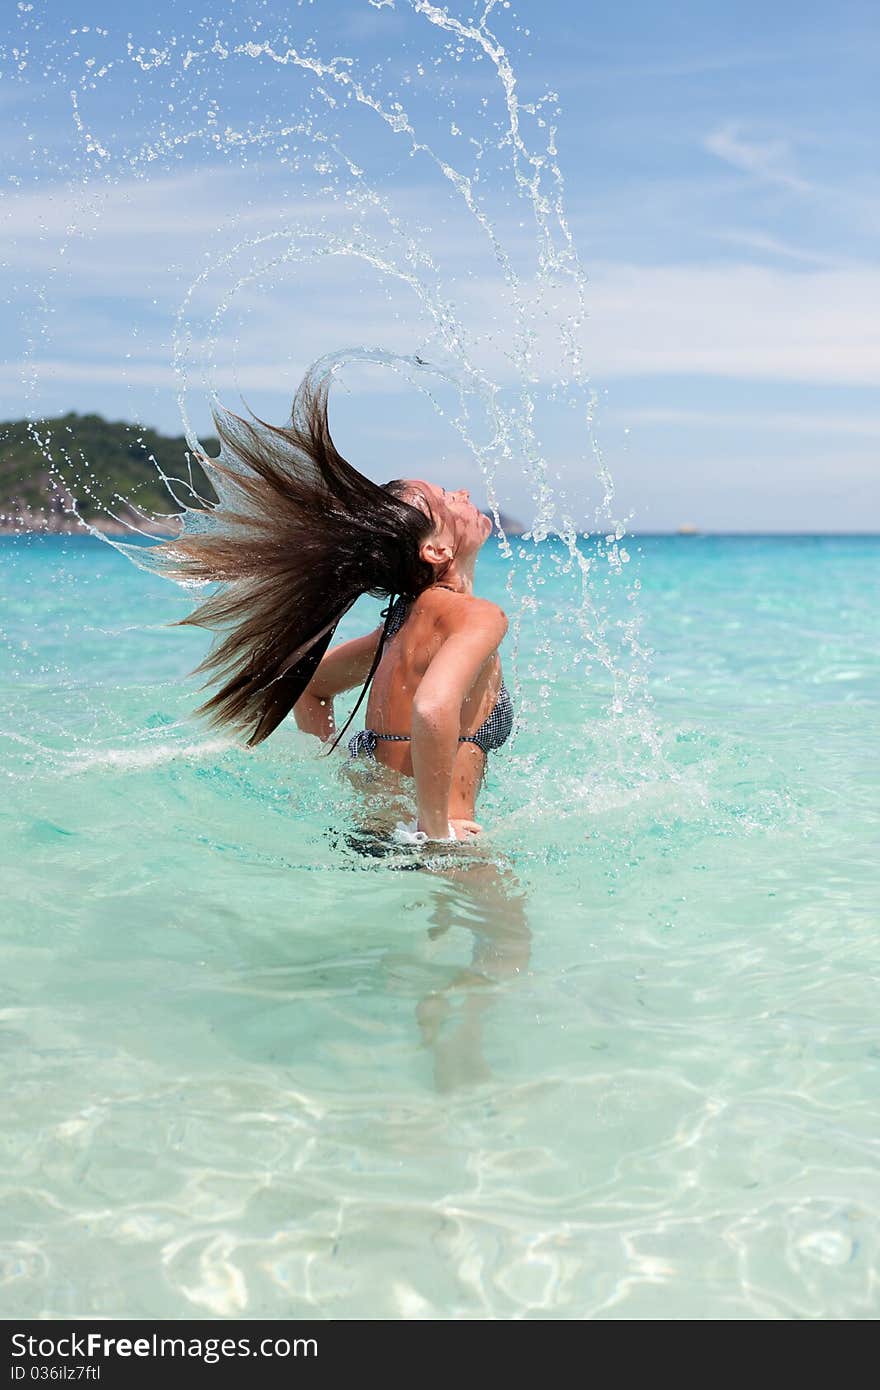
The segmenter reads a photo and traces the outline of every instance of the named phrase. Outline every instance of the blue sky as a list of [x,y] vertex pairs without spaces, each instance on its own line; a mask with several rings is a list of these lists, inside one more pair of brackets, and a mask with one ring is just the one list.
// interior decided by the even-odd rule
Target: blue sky
[[[494,149],[506,117],[495,68],[464,45],[461,54],[410,0],[129,5],[30,0],[6,7],[0,59],[4,196],[0,232],[5,362],[0,368],[0,416],[94,410],[179,432],[180,350],[188,344],[185,407],[197,432],[210,429],[206,388],[282,421],[301,371],[318,354],[359,344],[438,359],[428,307],[400,277],[405,245],[432,257],[417,273],[436,299],[452,305],[481,370],[513,409],[522,383],[509,357],[515,323],[506,288],[486,237],[438,160],[467,175],[528,301],[537,446],[569,514],[588,525],[598,500],[594,453],[584,446],[579,393],[551,393],[561,373],[557,325],[574,307],[564,283],[552,305],[536,279],[534,215],[511,181],[509,148]],[[878,530],[880,176],[876,166],[880,21],[868,4],[680,5],[524,1],[495,9],[488,24],[513,63],[528,149],[542,151],[554,123],[568,224],[587,280],[581,351],[596,397],[593,436],[616,484],[612,509],[633,530],[666,530],[686,521],[711,530]],[[481,474],[448,421],[451,399],[434,390],[445,419],[399,375],[374,367],[343,373],[332,416],[342,451],[376,477],[425,476],[482,490]],[[325,64],[335,59],[388,114],[399,101],[424,153],[334,77],[275,61],[261,44]],[[529,522],[536,488],[517,448],[496,463],[499,500]],[[353,241],[383,263],[396,255],[394,273],[341,251]],[[470,22],[479,8],[450,2],[448,14]],[[377,189],[396,222],[370,208],[369,191]]]

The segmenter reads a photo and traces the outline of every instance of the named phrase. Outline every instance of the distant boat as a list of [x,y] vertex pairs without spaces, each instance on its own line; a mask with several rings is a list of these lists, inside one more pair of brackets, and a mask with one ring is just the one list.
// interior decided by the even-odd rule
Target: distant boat
[[690,523],[679,524],[677,528],[677,534],[682,535],[699,535],[700,533],[698,528],[694,525]]

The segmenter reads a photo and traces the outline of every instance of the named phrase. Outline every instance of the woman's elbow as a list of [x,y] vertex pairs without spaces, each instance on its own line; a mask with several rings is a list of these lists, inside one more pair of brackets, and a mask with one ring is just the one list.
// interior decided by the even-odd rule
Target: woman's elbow
[[458,721],[457,712],[452,709],[449,704],[435,697],[422,697],[417,694],[414,700],[412,714],[413,733],[422,732],[442,735],[448,728],[457,727]]

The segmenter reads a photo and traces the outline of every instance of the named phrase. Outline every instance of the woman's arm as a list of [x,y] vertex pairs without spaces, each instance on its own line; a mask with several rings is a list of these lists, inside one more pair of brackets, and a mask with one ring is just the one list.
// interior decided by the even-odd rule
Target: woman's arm
[[448,831],[448,809],[460,727],[461,706],[487,661],[497,649],[507,630],[507,620],[500,607],[486,600],[472,599],[467,604],[466,625],[451,633],[431,662],[420,683],[413,704],[411,749],[418,810],[418,828],[432,838],[446,838]]
[[294,706],[294,714],[298,727],[303,731],[317,736],[326,742],[335,732],[333,701],[335,695],[363,683],[369,673],[383,629],[381,625],[371,633],[338,645],[325,654],[307,687]]

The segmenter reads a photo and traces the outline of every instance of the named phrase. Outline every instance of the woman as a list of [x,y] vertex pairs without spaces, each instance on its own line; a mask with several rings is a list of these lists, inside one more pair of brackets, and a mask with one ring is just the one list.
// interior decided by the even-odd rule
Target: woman
[[[199,668],[222,680],[221,688],[199,709],[213,724],[243,731],[250,746],[261,743],[293,709],[299,727],[337,745],[370,686],[366,729],[350,739],[350,756],[375,761],[414,783],[418,818],[403,834],[414,840],[470,839],[481,831],[473,816],[487,752],[505,741],[512,725],[512,708],[501,678],[498,648],[508,625],[499,606],[473,596],[475,558],[491,531],[491,521],[473,506],[465,489],[452,493],[419,479],[373,484],[339,456],[330,437],[327,416],[329,373],[320,378],[308,373],[294,399],[290,425],[282,428],[224,413],[214,416],[222,452],[217,460],[203,459],[219,498],[205,513],[191,511],[183,535],[158,547],[150,566],[176,578],[219,583],[223,586],[180,623],[213,628],[219,637]],[[327,651],[341,617],[362,594],[392,598],[382,628]],[[336,735],[332,697],[359,684],[364,686],[348,722]]]

